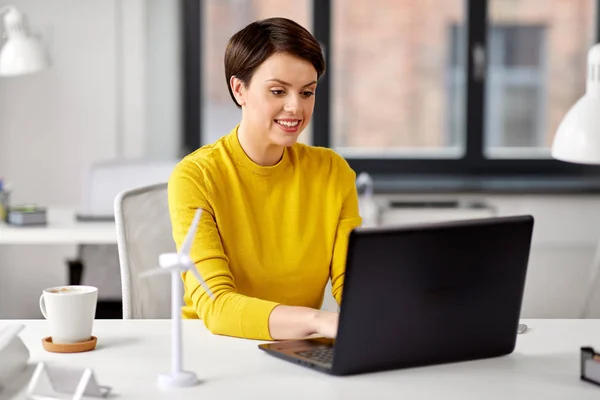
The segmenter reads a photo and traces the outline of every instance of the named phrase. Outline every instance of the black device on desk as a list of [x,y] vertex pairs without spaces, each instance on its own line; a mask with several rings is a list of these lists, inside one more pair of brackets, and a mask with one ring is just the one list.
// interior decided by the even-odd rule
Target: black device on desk
[[494,357],[512,353],[515,347],[531,243],[534,220],[532,216],[524,215],[425,224],[392,228],[358,228],[350,233],[344,286],[336,340],[312,339],[261,344],[260,349],[280,358],[335,375],[344,375]]
[[114,214],[104,213],[94,213],[90,212],[78,211],[75,216],[77,221],[82,222],[110,222],[115,221]]

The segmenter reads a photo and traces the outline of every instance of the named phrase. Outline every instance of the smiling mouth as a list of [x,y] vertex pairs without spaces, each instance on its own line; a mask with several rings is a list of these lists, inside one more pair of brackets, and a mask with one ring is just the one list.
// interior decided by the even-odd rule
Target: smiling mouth
[[275,122],[280,125],[288,128],[292,128],[298,126],[301,121],[302,120],[290,121],[284,121],[275,119]]

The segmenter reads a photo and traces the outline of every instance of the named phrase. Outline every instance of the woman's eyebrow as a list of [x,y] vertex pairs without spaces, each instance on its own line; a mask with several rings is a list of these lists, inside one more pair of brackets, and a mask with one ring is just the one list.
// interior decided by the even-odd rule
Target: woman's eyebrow
[[[269,81],[276,82],[277,82],[285,86],[291,86],[293,85],[287,82],[276,78],[274,78],[266,80],[266,82],[271,82]],[[302,87],[306,87],[317,83],[316,79],[315,81],[312,81],[302,86]]]

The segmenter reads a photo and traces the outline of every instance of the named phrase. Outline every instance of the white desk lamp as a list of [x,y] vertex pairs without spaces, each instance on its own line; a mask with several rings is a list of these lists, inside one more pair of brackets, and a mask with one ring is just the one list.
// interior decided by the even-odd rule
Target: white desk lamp
[[149,270],[139,275],[142,277],[146,277],[171,273],[172,285],[171,291],[172,297],[171,315],[172,321],[172,330],[171,334],[172,348],[171,373],[161,374],[158,378],[158,385],[162,387],[169,388],[192,386],[198,383],[198,379],[194,373],[190,371],[183,371],[182,366],[181,303],[183,296],[182,291],[181,272],[187,271],[191,271],[210,297],[214,299],[214,295],[200,275],[189,255],[201,214],[203,209],[197,209],[193,220],[180,250],[179,253],[167,253],[159,255],[159,264],[160,268]]
[[25,16],[14,7],[10,5],[0,8],[0,16],[4,13],[4,25],[8,39],[6,43],[0,49],[0,76],[15,76],[28,74],[37,72],[46,68],[49,66],[49,60],[44,50],[37,40],[30,35],[29,28]]
[[[551,153],[554,158],[568,162],[584,164],[600,164],[600,44],[596,44],[588,51],[586,94],[578,100],[567,113],[559,126],[554,139]],[[591,277],[580,317],[585,318],[589,311],[594,289],[600,276],[600,244],[599,242],[591,269]]]

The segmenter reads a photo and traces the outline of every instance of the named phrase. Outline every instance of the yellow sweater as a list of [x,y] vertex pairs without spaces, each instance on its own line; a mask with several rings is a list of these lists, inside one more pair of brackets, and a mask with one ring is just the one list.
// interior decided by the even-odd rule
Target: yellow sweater
[[257,339],[271,340],[268,325],[269,314],[278,304],[321,308],[325,285],[331,276],[334,297],[340,303],[343,284],[348,236],[350,231],[361,224],[354,173],[345,160],[330,149],[309,146],[298,143],[286,149],[280,162],[274,166],[261,167],[249,159],[238,142],[236,129],[213,144],[202,147],[180,161],[171,175],[168,186],[169,206],[175,243],[180,249],[196,208],[204,209],[191,252],[191,258],[215,295],[214,300],[208,296],[191,273],[182,274],[185,288],[183,318],[201,318],[209,330],[217,334]]

